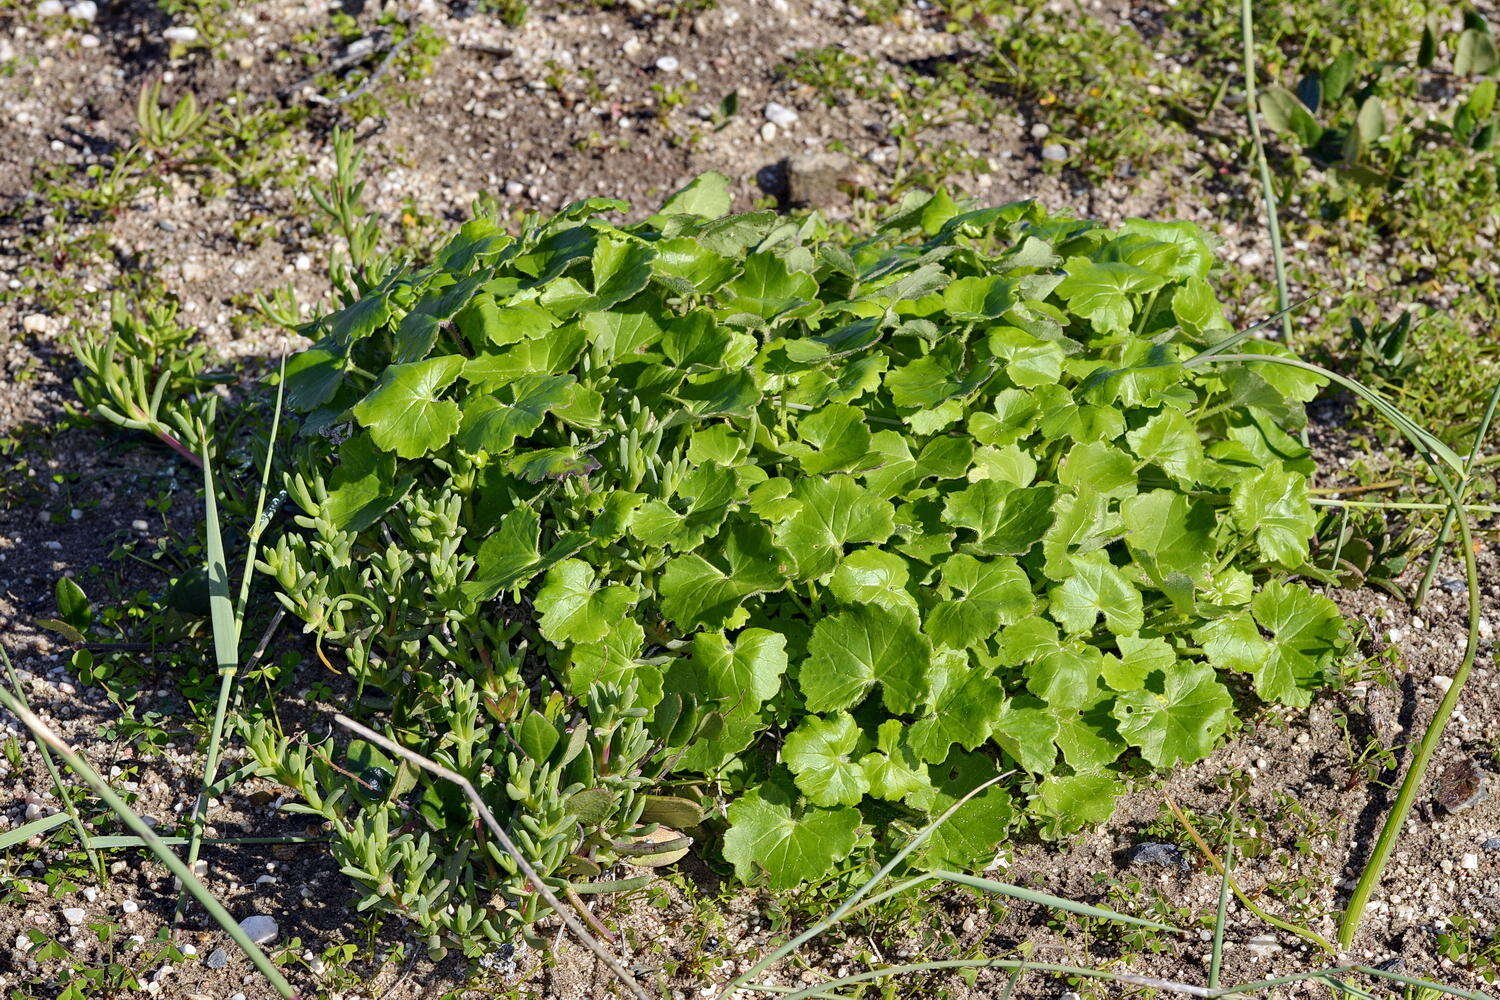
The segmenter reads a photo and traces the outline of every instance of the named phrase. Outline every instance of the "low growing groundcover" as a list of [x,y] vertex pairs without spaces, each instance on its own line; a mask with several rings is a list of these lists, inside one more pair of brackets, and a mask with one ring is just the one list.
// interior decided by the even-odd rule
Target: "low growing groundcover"
[[[423,266],[387,261],[353,269],[342,308],[308,325],[313,346],[288,360],[283,388],[292,435],[279,448],[295,518],[262,555],[261,568],[389,735],[469,778],[549,883],[581,891],[618,889],[613,862],[668,863],[690,845],[746,882],[784,889],[823,878],[853,859],[885,856],[986,781],[912,857],[924,868],[980,869],[1018,832],[1057,837],[1107,819],[1129,776],[1200,760],[1257,700],[1306,707],[1348,642],[1336,606],[1304,585],[1315,522],[1306,484],[1313,463],[1299,435],[1318,377],[1281,365],[1184,364],[1232,334],[1212,289],[1213,249],[1193,224],[1135,220],[1113,230],[1025,203],[975,210],[941,195],[912,198],[874,234],[838,234],[820,219],[732,213],[725,179],[706,174],[641,223],[618,224],[625,203],[588,199],[508,233],[492,218],[473,219]],[[506,938],[538,914],[538,902],[507,855],[476,834],[470,807],[452,786],[365,744],[310,748],[260,722],[244,727],[259,764],[332,824],[335,853],[370,905],[413,919],[435,946]],[[1247,340],[1239,352],[1284,355],[1282,347]]]

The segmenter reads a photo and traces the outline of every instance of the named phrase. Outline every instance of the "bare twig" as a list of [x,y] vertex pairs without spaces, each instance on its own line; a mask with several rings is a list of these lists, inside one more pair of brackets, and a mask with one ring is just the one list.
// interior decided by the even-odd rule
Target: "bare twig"
[[369,48],[356,48],[359,42],[352,43],[343,55],[337,57],[319,68],[312,74],[301,78],[277,92],[277,97],[283,100],[290,99],[320,76],[327,74],[336,74],[364,62],[379,52],[379,45],[383,43],[388,36],[387,32],[380,32],[373,36],[367,36],[373,43]]
[[570,906],[565,906],[545,883],[527,859],[522,855],[469,780],[463,776],[399,744],[342,714],[336,714],[335,721],[342,727],[431,773],[459,786],[502,848],[512,859],[522,873],[578,940],[594,953],[616,979],[639,1000],[654,1000],[651,996],[583,924]]
[[310,102],[329,106],[339,106],[353,101],[367,93],[392,66],[396,57],[416,38],[415,21],[407,25],[408,30],[407,34],[388,48],[381,61],[369,74],[361,85],[351,92],[331,99],[316,95],[309,96]]
[[278,608],[254,651],[244,664],[242,671],[247,672],[255,665],[264,653],[270,642],[285,613],[284,609]]

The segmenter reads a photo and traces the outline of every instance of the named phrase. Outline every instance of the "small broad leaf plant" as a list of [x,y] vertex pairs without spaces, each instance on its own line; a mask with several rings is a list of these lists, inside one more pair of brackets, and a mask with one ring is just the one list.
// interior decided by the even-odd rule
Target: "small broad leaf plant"
[[[1192,224],[1131,221],[1116,229],[1049,214],[1032,202],[973,211],[942,194],[910,200],[871,238],[836,237],[819,217],[793,222],[769,212],[732,215],[726,179],[704,175],[639,224],[610,221],[626,204],[588,199],[509,234],[490,218],[471,220],[423,267],[388,267],[307,330],[316,343],[287,363],[286,400],[301,420],[287,485],[300,514],[260,567],[399,740],[468,775],[552,883],[576,888],[620,859],[675,857],[687,829],[746,881],[781,889],[824,877],[853,853],[887,851],[981,783],[1010,774],[963,806],[917,856],[925,867],[981,867],[1021,825],[1054,837],[1109,818],[1126,769],[1168,768],[1206,756],[1249,698],[1302,707],[1329,677],[1348,640],[1335,605],[1297,582],[1315,525],[1306,482],[1313,463],[1295,433],[1319,381],[1287,366],[1181,364],[1230,331],[1210,286],[1211,247]],[[251,742],[261,762],[333,825],[336,851],[371,903],[410,917],[437,940],[495,939],[537,915],[535,898],[453,788],[356,745],[344,763],[258,731]]]

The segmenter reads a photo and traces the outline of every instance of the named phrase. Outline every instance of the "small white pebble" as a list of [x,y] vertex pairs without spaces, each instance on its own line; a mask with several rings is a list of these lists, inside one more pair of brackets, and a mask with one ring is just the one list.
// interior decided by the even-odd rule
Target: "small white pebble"
[[777,102],[768,102],[764,109],[764,116],[767,121],[781,128],[786,128],[797,122],[799,117],[796,111]]
[[1479,856],[1475,853],[1465,853],[1461,860],[1461,867],[1467,870],[1473,871],[1477,871],[1479,867]]
[[189,44],[197,40],[198,36],[196,28],[189,26],[174,26],[164,30],[161,37],[170,43]]
[[679,69],[680,65],[679,61],[675,56],[668,55],[660,58],[656,61],[655,66],[658,71],[665,73],[674,73]]

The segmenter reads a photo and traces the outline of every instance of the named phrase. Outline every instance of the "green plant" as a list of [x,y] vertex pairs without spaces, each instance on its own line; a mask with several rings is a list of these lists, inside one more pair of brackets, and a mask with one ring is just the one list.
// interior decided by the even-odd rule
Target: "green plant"
[[1491,932],[1486,932],[1474,917],[1461,914],[1456,914],[1449,918],[1437,935],[1437,951],[1446,959],[1472,970],[1489,983],[1500,979],[1500,939]]
[[[1423,157],[1421,146],[1442,137],[1458,146],[1482,153],[1494,143],[1496,80],[1489,78],[1476,79],[1454,107],[1449,120],[1422,120],[1396,112],[1403,92],[1411,88],[1418,73],[1430,69],[1438,52],[1438,37],[1428,25],[1418,50],[1408,65],[1399,60],[1366,60],[1349,47],[1329,59],[1318,49],[1309,49],[1308,58],[1320,61],[1320,67],[1303,76],[1294,91],[1281,86],[1267,87],[1258,104],[1270,127],[1292,141],[1317,164],[1333,168],[1358,183],[1390,191],[1404,183],[1414,168],[1410,163]],[[1457,77],[1489,73],[1495,63],[1475,55],[1475,45],[1494,47],[1487,24],[1479,17],[1463,30],[1455,44],[1453,71]]]
[[[684,189],[646,222],[620,227],[603,218],[623,203],[588,199],[509,235],[485,217],[470,222],[423,268],[363,255],[340,310],[309,327],[316,345],[287,362],[286,400],[301,417],[287,484],[298,524],[263,555],[284,602],[382,712],[397,738],[464,774],[511,823],[534,832],[533,861],[551,878],[601,872],[632,833],[636,796],[665,782],[688,801],[720,788],[730,797],[722,852],[741,878],[783,888],[818,877],[851,851],[891,852],[917,825],[1002,771],[1016,776],[969,801],[921,851],[923,866],[960,869],[984,863],[1013,826],[1034,824],[1056,834],[1108,818],[1125,769],[1198,760],[1235,719],[1233,688],[1249,682],[1262,698],[1305,706],[1345,647],[1334,605],[1287,578],[1306,567],[1316,521],[1307,497],[1308,452],[1292,436],[1320,379],[1290,366],[1208,366],[1227,327],[1207,281],[1212,253],[1194,226],[1135,221],[1114,232],[1025,204],[969,211],[942,194],[912,198],[873,240],[833,243],[819,219],[785,223],[768,212],[729,217],[727,182],[710,174]],[[386,812],[418,785],[350,784],[329,746],[312,754],[262,730],[251,736],[257,758],[336,824],[353,875],[384,905],[457,938],[525,917],[511,873],[504,920],[471,905],[457,921],[426,901],[435,887],[494,885],[459,849],[474,822],[461,805],[435,810],[402,842]],[[594,750],[635,725],[655,725],[664,756]],[[570,795],[598,786],[608,807],[582,816]],[[547,738],[509,747],[499,732],[525,724]],[[1277,358],[1280,347],[1250,343],[1246,359]],[[426,877],[427,851],[455,867]]]

